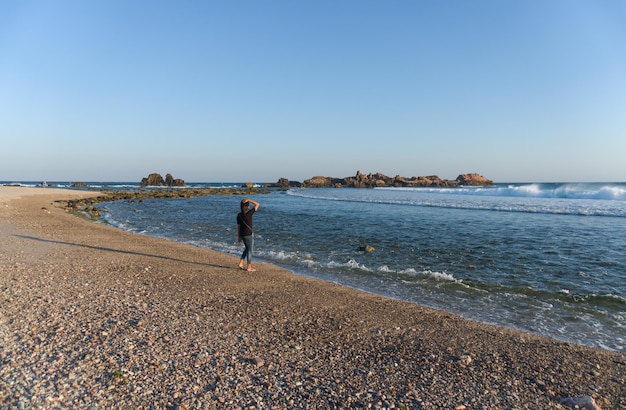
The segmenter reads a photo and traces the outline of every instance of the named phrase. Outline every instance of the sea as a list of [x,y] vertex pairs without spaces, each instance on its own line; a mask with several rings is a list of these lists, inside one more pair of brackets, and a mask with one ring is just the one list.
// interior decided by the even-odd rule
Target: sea
[[[249,196],[261,204],[254,218],[255,242],[254,258],[286,268],[296,274],[315,278],[386,297],[446,311],[471,320],[513,328],[565,341],[626,353],[626,183],[499,183],[490,187],[426,188],[294,188]],[[130,200],[103,203],[105,222],[126,231],[186,243],[240,256],[242,245],[237,242],[236,217],[242,197],[215,195],[195,198]],[[137,183],[88,183],[89,189],[138,189]],[[242,184],[197,183],[188,187],[237,187]],[[69,188],[70,184],[56,183],[58,187]]]

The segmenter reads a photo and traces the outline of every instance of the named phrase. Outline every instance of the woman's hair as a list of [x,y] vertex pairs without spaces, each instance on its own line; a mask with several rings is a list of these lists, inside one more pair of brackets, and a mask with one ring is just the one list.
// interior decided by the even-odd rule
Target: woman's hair
[[241,201],[240,206],[241,208],[241,212],[245,215],[247,212],[249,208],[249,202],[244,199],[244,200]]

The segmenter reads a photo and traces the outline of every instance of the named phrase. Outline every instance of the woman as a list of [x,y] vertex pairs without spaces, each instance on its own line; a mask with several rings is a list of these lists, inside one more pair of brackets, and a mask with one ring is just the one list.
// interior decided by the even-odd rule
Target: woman
[[[239,264],[239,268],[251,272],[257,271],[251,265],[252,255],[254,243],[254,236],[252,226],[252,217],[259,207],[259,203],[251,199],[244,199],[240,202],[241,211],[237,216],[238,241],[244,243],[245,248],[241,256]],[[244,264],[244,261],[247,261],[247,268]],[[249,208],[251,203],[254,208]]]

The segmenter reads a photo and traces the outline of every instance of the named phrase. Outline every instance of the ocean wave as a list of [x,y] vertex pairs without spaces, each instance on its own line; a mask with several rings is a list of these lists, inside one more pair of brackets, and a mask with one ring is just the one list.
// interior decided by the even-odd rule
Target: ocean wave
[[392,187],[374,188],[381,190],[388,190],[411,191],[455,195],[486,196],[509,197],[552,198],[577,199],[612,200],[621,201],[626,201],[626,184],[577,184],[573,183],[553,184],[532,183],[530,184],[509,184],[505,186],[481,187],[437,188],[418,188]]
[[312,262],[310,253],[305,253],[297,251],[273,250],[268,250],[258,251],[259,255],[264,257],[270,259],[283,262],[291,262],[298,261],[307,263]]
[[618,311],[626,311],[626,299],[618,295],[606,294],[573,294],[569,292],[562,292],[561,300],[565,302],[579,304],[586,304],[601,308],[605,308],[609,307],[613,310]]
[[12,182],[4,182],[0,184],[2,186],[22,187],[41,187],[41,184],[32,183]]
[[457,283],[461,282],[457,279],[451,274],[443,272],[440,272],[428,270],[424,270],[420,273],[423,275],[428,276],[437,280],[444,281],[448,281]]
[[331,267],[333,263],[334,264],[337,264],[339,266],[343,266],[347,267],[351,269],[359,270],[369,272],[371,272],[371,268],[370,270],[366,265],[360,263],[353,259],[351,259],[347,262],[342,264],[342,263],[331,262]]
[[425,207],[469,210],[567,215],[613,217],[626,217],[626,185],[622,184],[607,185],[597,184],[526,184],[498,187],[442,188],[405,188],[347,189],[324,188],[292,189],[287,192],[288,195],[314,200]]

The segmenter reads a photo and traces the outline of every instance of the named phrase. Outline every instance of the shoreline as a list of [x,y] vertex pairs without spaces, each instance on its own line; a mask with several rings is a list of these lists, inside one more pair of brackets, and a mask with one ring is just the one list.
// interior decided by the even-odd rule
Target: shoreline
[[97,196],[99,192],[34,188],[0,187],[0,342],[0,406],[117,407],[244,408],[358,408],[369,405],[385,408],[568,408],[561,401],[571,397],[592,396],[601,408],[626,408],[626,361],[621,353],[567,343],[511,329],[469,321],[447,313],[301,276],[267,263],[258,263],[254,275],[236,269],[238,257],[206,249],[131,233],[71,216],[51,201]]

